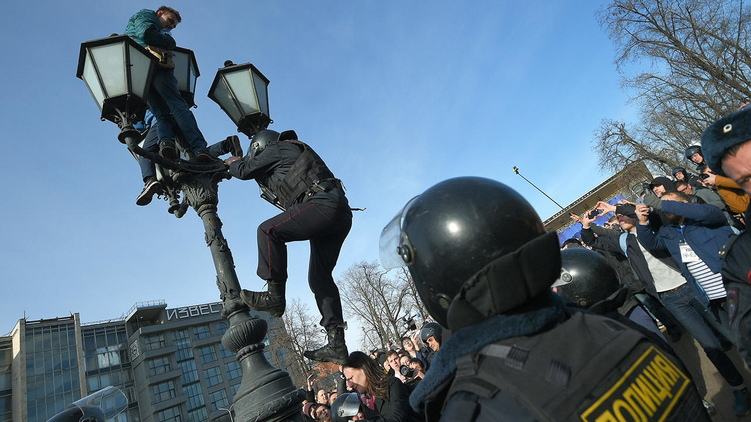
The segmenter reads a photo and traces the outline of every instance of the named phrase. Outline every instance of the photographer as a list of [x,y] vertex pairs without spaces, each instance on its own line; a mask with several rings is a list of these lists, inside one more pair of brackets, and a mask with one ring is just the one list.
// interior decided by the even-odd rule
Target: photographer
[[384,374],[373,360],[363,353],[357,351],[351,353],[342,367],[342,371],[345,377],[348,389],[358,393],[363,403],[364,419],[368,421],[389,422],[420,421],[418,415],[410,408],[408,400],[410,394],[408,390],[399,379]]
[[[417,377],[417,373],[411,365],[412,358],[411,358],[406,354],[401,354],[399,360],[398,377],[407,387],[410,394],[422,379]],[[415,358],[413,359],[421,363],[419,359]]]
[[685,280],[698,282],[705,304],[714,315],[707,320],[726,338],[730,338],[727,313],[724,306],[727,294],[722,281],[721,271],[722,263],[719,253],[733,233],[720,209],[710,204],[691,204],[688,195],[678,192],[671,192],[663,195],[663,209],[670,223],[663,226],[656,232],[641,221],[648,218],[649,208],[644,205],[638,205],[636,211],[641,223],[637,228],[639,242],[647,249],[668,251],[679,266]]

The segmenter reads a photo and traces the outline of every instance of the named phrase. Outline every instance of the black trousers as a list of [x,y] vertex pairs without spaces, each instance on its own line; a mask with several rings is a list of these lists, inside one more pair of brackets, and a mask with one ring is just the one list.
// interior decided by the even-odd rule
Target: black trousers
[[338,288],[334,282],[332,274],[342,246],[351,228],[352,222],[352,214],[349,207],[335,207],[312,202],[307,202],[293,205],[284,212],[262,223],[258,228],[258,276],[269,282],[285,283],[287,279],[287,242],[310,240],[310,255],[308,275],[308,283],[315,297],[318,308],[322,316],[320,323],[323,327],[343,323],[342,307]]

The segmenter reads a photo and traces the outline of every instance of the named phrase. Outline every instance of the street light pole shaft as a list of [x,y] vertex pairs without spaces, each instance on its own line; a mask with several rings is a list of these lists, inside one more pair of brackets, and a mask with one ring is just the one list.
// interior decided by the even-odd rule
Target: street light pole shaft
[[230,248],[221,231],[222,223],[217,214],[218,194],[218,182],[225,177],[220,173],[212,174],[180,174],[178,179],[189,205],[194,208],[204,224],[206,242],[211,251],[217,275],[217,283],[224,306],[223,315],[230,321],[230,326],[222,338],[222,345],[228,350],[235,352],[242,369],[242,381],[233,400],[234,419],[238,421],[296,421],[301,419],[301,405],[305,393],[294,385],[288,373],[272,366],[265,357],[263,341],[269,329],[265,320],[250,316],[246,305],[241,300],[241,288],[236,272]]

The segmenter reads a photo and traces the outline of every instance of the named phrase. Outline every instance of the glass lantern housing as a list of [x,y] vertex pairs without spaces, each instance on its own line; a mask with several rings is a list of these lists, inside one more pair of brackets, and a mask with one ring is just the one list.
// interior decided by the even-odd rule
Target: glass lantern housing
[[224,68],[219,69],[210,89],[208,96],[219,105],[236,125],[239,131],[251,137],[257,132],[266,128],[271,121],[269,113],[268,92],[269,80],[253,65],[249,63],[237,65],[227,61]]
[[123,118],[137,120],[143,117],[146,107],[146,100],[158,60],[146,50],[126,35],[119,35],[81,43],[77,76],[84,81],[101,112],[101,118],[123,125]]

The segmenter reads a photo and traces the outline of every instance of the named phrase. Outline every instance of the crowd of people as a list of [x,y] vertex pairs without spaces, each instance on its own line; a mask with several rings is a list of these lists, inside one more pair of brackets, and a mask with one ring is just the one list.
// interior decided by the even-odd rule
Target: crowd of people
[[[727,355],[735,345],[748,366],[751,362],[751,332],[747,329],[751,308],[751,240],[746,230],[751,184],[751,110],[744,109],[717,122],[706,131],[701,144],[686,149],[685,158],[696,164],[696,172],[680,167],[645,184],[641,198],[634,202],[598,203],[594,209],[572,219],[581,224],[581,236],[560,243],[540,227],[533,209],[508,187],[485,179],[459,178],[440,183],[406,205],[382,234],[382,264],[406,265],[429,313],[437,320],[422,327],[421,336],[407,336],[385,350],[352,353],[341,369],[342,379],[332,397],[322,390],[305,408],[307,417],[323,421],[367,420],[380,421],[451,420],[589,420],[663,420],[707,420],[717,411],[669,345],[687,335],[694,337],[732,391],[732,409],[737,416],[749,413],[749,391],[740,370]],[[650,385],[654,392],[672,397],[669,410],[660,410],[658,400],[642,402],[615,387],[629,381],[644,394],[650,389],[622,373],[652,374],[657,365],[665,370],[668,383]],[[456,239],[455,250],[445,250],[447,232],[440,229],[448,220],[475,233],[470,246]],[[482,209],[515,208],[521,215],[492,220]],[[680,383],[689,386],[680,392],[667,390]],[[594,224],[604,214],[612,215],[602,225]]]
[[[338,384],[330,392],[323,388],[315,390],[312,382],[308,381],[306,399],[303,406],[303,412],[305,416],[316,421],[374,420],[391,421],[419,421],[424,419],[409,407],[408,397],[425,376],[433,357],[440,349],[444,329],[435,322],[428,322],[419,330],[414,330],[408,335],[392,343],[388,343],[386,349],[372,349],[368,354],[358,351],[351,353],[346,361],[335,375]],[[351,394],[357,398],[358,407],[349,410],[355,413],[344,416],[340,408],[346,405],[346,398],[342,397],[339,403],[335,404],[342,391],[345,397]]]
[[[166,61],[161,59],[147,100],[150,112],[142,127],[145,149],[167,160],[180,160],[179,148],[190,162],[211,163],[224,153],[233,154],[225,162],[230,174],[241,180],[256,180],[265,198],[283,212],[258,226],[258,275],[267,285],[266,291],[242,290],[240,298],[249,308],[282,317],[286,307],[287,242],[310,240],[309,286],[316,299],[328,342],[321,348],[304,352],[308,359],[339,364],[336,389],[315,391],[309,380],[304,416],[317,421],[427,421],[623,420],[708,421],[714,407],[702,394],[658,327],[659,321],[672,341],[678,341],[684,332],[695,338],[733,393],[732,409],[738,416],[749,413],[749,392],[742,374],[726,353],[735,345],[749,366],[751,360],[751,237],[746,230],[751,190],[751,108],[744,107],[710,125],[700,143],[686,149],[685,158],[696,167],[691,171],[682,166],[645,184],[641,198],[634,202],[598,203],[594,210],[572,219],[581,224],[581,237],[559,242],[556,232],[547,232],[533,207],[511,188],[493,180],[464,176],[440,182],[406,204],[381,233],[381,264],[386,268],[407,267],[423,304],[434,321],[380,350],[349,352],[344,340],[345,323],[338,289],[331,275],[353,219],[343,186],[319,156],[293,132],[258,131],[244,157],[236,136],[208,147]],[[164,58],[177,46],[170,33],[183,19],[177,10],[164,6],[155,11],[144,9],[132,16],[124,33]],[[146,206],[163,189],[151,161],[140,159],[144,188],[135,203]],[[601,213],[613,214],[601,227],[594,223]]]

